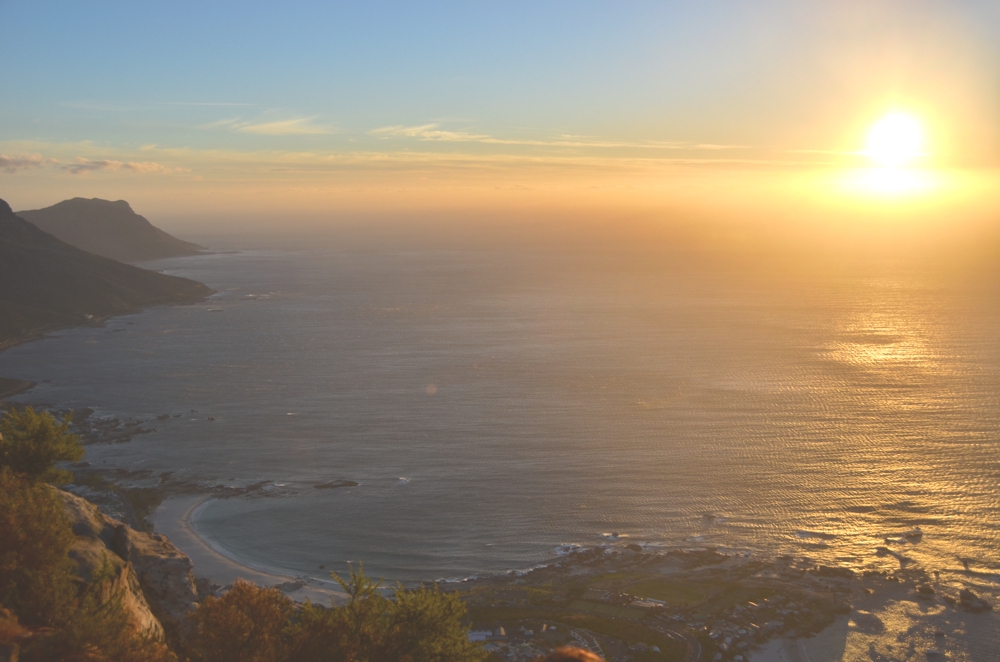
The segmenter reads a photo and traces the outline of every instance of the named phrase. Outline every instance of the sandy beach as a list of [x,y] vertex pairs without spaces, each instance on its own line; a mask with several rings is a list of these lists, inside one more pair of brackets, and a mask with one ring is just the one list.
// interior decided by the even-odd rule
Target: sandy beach
[[[228,555],[199,534],[195,524],[198,511],[210,502],[212,498],[201,495],[167,498],[150,518],[156,531],[165,535],[184,553],[192,559],[195,576],[205,578],[217,584],[227,586],[240,577],[262,586],[282,586],[286,595],[299,602],[309,600],[315,603],[327,605],[333,600],[339,603],[347,599],[345,593],[337,586],[309,577],[280,574],[252,567]],[[302,586],[293,589],[289,584],[305,582]]]

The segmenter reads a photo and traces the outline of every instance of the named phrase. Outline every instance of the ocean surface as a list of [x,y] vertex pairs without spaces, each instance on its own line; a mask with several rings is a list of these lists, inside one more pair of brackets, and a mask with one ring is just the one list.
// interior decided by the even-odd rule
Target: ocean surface
[[[96,409],[96,417],[140,418],[154,431],[122,444],[89,446],[86,459],[100,466],[168,472],[206,484],[246,485],[269,481],[256,497],[212,501],[197,515],[197,529],[230,555],[266,569],[318,576],[361,560],[370,574],[400,581],[452,578],[531,567],[553,557],[559,545],[629,541],[663,547],[712,545],[767,554],[788,553],[859,567],[896,561],[874,557],[875,548],[918,525],[925,534],[919,543],[894,542],[893,549],[946,574],[963,570],[958,558],[971,559],[977,582],[995,589],[1000,560],[1000,301],[989,291],[898,265],[856,273],[798,276],[664,263],[503,252],[354,252],[318,249],[292,251],[249,251],[161,261],[144,265],[205,282],[219,292],[206,302],[113,318],[105,327],[71,329],[0,353],[0,374],[40,383],[18,400]],[[333,480],[357,480],[357,488],[317,489],[313,486]]]

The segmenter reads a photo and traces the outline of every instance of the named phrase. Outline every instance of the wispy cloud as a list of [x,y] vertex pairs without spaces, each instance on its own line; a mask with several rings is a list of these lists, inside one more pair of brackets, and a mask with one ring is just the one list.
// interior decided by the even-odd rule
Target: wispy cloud
[[[786,152],[762,154],[740,150],[736,152],[713,150],[700,151],[572,149],[469,149],[474,144],[463,139],[478,133],[442,130],[426,125],[399,129],[400,140],[421,140],[424,134],[463,138],[445,143],[451,148],[445,150],[415,149],[392,144],[391,149],[330,149],[286,150],[204,149],[147,145],[127,151],[89,143],[0,143],[7,156],[0,163],[0,173],[39,167],[72,177],[184,177],[183,173],[195,173],[194,178],[216,181],[242,181],[250,177],[283,182],[285,178],[315,177],[318,182],[332,175],[389,177],[385,181],[409,183],[438,177],[488,183],[493,176],[499,178],[491,186],[524,185],[510,177],[521,178],[527,172],[566,181],[593,176],[660,176],[679,168],[761,170],[817,165],[814,159],[795,158]],[[592,145],[593,140],[585,136],[559,136],[557,142]]]
[[855,150],[851,151],[826,149],[791,149],[786,151],[787,153],[796,154],[812,154],[827,155],[848,156],[852,156],[864,154],[864,152]]
[[497,140],[486,134],[472,134],[464,132],[458,132],[441,130],[437,124],[426,124],[417,126],[405,126],[401,125],[384,127],[372,129],[369,134],[385,138],[396,137],[403,137],[416,138],[422,140],[432,140],[452,142],[485,142]]
[[0,154],[0,170],[10,174],[23,170],[38,168],[50,163],[55,163],[55,159],[48,159],[36,154],[16,154],[12,156],[8,156],[4,154]]
[[321,135],[335,133],[331,127],[314,124],[316,117],[306,117],[268,122],[253,122],[244,120],[239,117],[215,121],[198,127],[204,129],[228,129],[252,134],[277,136],[296,135]]
[[110,172],[118,172],[123,171],[141,174],[163,174],[186,171],[186,168],[170,167],[151,161],[126,161],[107,159],[91,159],[80,156],[68,163],[55,158],[44,157],[38,154],[16,154],[12,156],[0,153],[0,171],[10,174],[14,174],[20,171],[51,166],[55,168],[75,175],[101,171]]
[[713,150],[744,149],[748,146],[732,145],[700,144],[685,142],[646,142],[612,141],[569,135],[547,140],[498,138],[490,135],[443,130],[437,123],[413,126],[398,125],[377,128],[370,131],[370,135],[385,138],[411,138],[424,141],[467,142],[500,145],[511,145],[572,148],[625,148],[683,150]]
[[90,160],[82,157],[78,157],[72,164],[60,164],[60,168],[73,174],[82,174],[91,172],[104,171],[117,172],[122,170],[135,172],[141,174],[164,174],[178,170],[153,162],[125,162],[114,160]]
[[230,129],[236,129],[246,124],[241,118],[237,117],[231,118],[221,119],[207,124],[199,125],[198,128],[207,130],[223,128]]

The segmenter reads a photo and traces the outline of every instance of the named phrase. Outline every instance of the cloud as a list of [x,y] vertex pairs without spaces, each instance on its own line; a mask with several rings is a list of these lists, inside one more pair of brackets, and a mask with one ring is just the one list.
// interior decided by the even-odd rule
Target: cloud
[[440,129],[438,124],[427,124],[415,126],[396,125],[378,128],[369,131],[370,135],[386,138],[396,137],[411,138],[425,141],[472,142],[497,145],[513,145],[570,148],[627,148],[681,150],[712,150],[745,149],[747,146],[733,145],[699,144],[683,142],[637,142],[600,140],[571,135],[562,136],[556,139],[544,140],[496,138],[487,134],[476,134],[457,131],[449,131]]
[[218,121],[198,127],[204,129],[213,129],[224,128],[242,132],[263,135],[283,136],[288,135],[319,135],[330,134],[334,132],[330,127],[312,124],[316,117],[304,117],[278,121],[253,123],[238,117]]
[[23,170],[41,167],[47,164],[55,161],[36,154],[16,154],[12,156],[8,156],[4,154],[0,154],[0,170],[10,174]]
[[238,127],[239,131],[264,135],[315,135],[332,133],[332,130],[326,127],[310,124],[316,118],[298,118],[288,120],[246,125]]
[[495,140],[491,136],[483,134],[473,134],[440,130],[437,124],[428,124],[409,127],[400,125],[379,128],[372,130],[370,134],[383,137],[404,137],[417,138],[423,140],[434,140],[454,142],[486,142]]
[[186,171],[186,168],[173,168],[151,161],[124,161],[105,159],[90,159],[83,157],[76,157],[73,162],[66,163],[54,158],[44,157],[38,154],[16,154],[12,156],[5,154],[0,154],[0,171],[13,174],[23,170],[52,166],[58,169],[75,175],[99,171],[116,172],[123,171],[141,174],[163,174]]
[[135,172],[141,174],[164,174],[176,170],[154,162],[125,162],[113,160],[92,160],[78,156],[74,163],[60,165],[62,169],[73,174],[82,174],[90,172],[103,171],[117,172],[122,170]]

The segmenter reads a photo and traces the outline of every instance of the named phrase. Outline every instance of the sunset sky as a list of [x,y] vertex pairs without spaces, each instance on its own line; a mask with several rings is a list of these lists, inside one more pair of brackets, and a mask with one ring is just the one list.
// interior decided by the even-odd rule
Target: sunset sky
[[[260,218],[279,212],[297,220],[437,212],[477,215],[612,210],[654,214],[677,208],[778,205],[783,201],[876,197],[933,197],[993,208],[1000,155],[1000,4],[994,1],[681,2],[411,3],[252,3],[0,2],[0,83],[0,195],[18,209],[42,207],[73,196],[128,199],[139,212],[166,220]],[[923,151],[906,165],[916,173],[901,185],[867,184],[866,132],[892,111],[916,118],[923,133]]]

